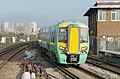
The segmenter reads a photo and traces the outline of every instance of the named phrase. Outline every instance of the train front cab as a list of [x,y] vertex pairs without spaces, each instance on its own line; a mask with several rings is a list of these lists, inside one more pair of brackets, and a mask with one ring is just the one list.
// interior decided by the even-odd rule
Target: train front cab
[[59,63],[64,64],[80,64],[85,63],[87,57],[88,49],[88,44],[89,46],[88,39],[88,28],[86,27],[81,27],[78,25],[74,24],[70,24],[68,25],[59,27],[58,42],[58,51],[59,57],[58,55],[59,60],[58,58]]

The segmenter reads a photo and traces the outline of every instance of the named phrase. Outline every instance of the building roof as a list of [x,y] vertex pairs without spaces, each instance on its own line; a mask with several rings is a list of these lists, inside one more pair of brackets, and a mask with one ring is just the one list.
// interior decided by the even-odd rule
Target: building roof
[[98,3],[110,3],[110,2],[114,3],[118,3],[119,2],[120,4],[120,1],[101,1],[97,2],[94,6],[89,8],[89,10],[83,15],[85,16],[89,16],[91,12],[95,11],[93,10],[102,9],[120,9],[120,5],[107,5],[109,4],[105,5],[106,4],[102,5],[95,5]]
[[111,8],[120,8],[120,5],[101,5],[97,6],[94,6],[90,8],[99,8],[97,9],[101,8],[99,9],[104,8],[106,9]]
[[120,2],[120,1],[99,1],[96,3],[108,3],[109,2],[116,3]]

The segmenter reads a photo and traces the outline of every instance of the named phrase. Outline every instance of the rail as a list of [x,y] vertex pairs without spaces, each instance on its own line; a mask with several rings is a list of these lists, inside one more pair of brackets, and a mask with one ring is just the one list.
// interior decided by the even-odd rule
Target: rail
[[61,71],[72,79],[81,79],[75,75],[67,70],[65,68],[58,64],[54,63],[51,59],[46,56],[42,54],[46,60],[50,62],[50,63]]
[[[119,74],[120,76],[120,71],[118,70],[112,69],[104,66],[103,64],[105,64],[113,66],[117,68],[120,68],[120,65],[115,64],[107,62],[100,60],[98,60],[98,59],[94,57],[94,58],[89,56],[87,61],[85,62],[91,64],[104,69],[112,72],[116,74]],[[92,62],[88,59],[91,59],[95,61],[96,62]]]
[[15,49],[25,45],[28,45],[33,43],[35,42],[24,42],[26,43],[21,43],[12,45],[1,50],[0,52],[0,56],[4,55],[9,52],[10,52]]
[[94,77],[98,79],[105,79],[103,77],[96,74],[88,70],[76,65],[72,66],[77,69],[86,73],[93,76]]
[[22,48],[14,53],[4,61],[0,64],[0,71],[2,67],[12,58],[18,53],[28,47],[28,45],[23,47]]

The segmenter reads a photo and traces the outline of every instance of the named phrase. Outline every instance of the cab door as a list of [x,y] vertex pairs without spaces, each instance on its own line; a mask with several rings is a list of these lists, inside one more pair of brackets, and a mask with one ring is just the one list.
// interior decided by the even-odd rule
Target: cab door
[[68,29],[68,48],[69,54],[79,54],[80,50],[80,27],[69,26]]

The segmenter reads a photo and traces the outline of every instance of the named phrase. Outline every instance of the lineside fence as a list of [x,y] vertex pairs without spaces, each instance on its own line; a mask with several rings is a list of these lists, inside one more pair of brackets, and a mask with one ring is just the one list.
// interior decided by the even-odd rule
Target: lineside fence
[[120,53],[120,36],[115,37],[117,36],[108,36],[110,37],[106,36],[108,37],[104,37],[97,39],[95,38],[97,37],[91,36],[90,37],[90,46],[89,46],[91,54],[92,53],[99,53],[99,51],[112,51]]
[[120,52],[120,37],[108,37],[106,38],[102,38],[98,41],[101,41],[99,43],[101,44],[98,46],[100,46],[99,50],[106,50],[111,51]]

